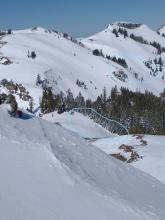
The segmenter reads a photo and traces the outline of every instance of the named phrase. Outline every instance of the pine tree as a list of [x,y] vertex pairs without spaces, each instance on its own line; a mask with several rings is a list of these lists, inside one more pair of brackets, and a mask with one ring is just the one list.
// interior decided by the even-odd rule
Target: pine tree
[[80,91],[79,94],[75,99],[75,103],[76,107],[85,107],[85,100]]
[[70,110],[74,108],[75,107],[75,103],[73,95],[70,89],[68,89],[66,99],[65,101],[66,103],[67,110]]
[[41,77],[38,73],[36,83],[37,86],[41,84],[42,82]]
[[124,38],[128,37],[128,33],[126,29],[124,29]]
[[34,105],[33,97],[32,99],[31,97],[29,104],[29,110],[32,114],[33,113]]
[[116,37],[119,37],[118,32],[116,29],[113,29],[112,33],[116,35]]
[[7,33],[8,35],[12,34],[12,30],[10,29],[8,29]]
[[43,92],[41,103],[41,111],[42,113],[46,113],[53,112],[55,109],[55,104],[53,95],[52,90],[51,88],[46,88]]
[[36,54],[33,50],[31,53],[31,58],[34,59],[36,58]]

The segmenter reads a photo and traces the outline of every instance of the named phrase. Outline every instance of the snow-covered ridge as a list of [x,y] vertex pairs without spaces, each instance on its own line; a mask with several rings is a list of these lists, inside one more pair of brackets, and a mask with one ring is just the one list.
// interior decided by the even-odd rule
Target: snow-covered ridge
[[24,34],[28,33],[26,34],[31,33],[46,33],[47,30],[41,27],[32,27],[34,28],[30,28],[22,30],[14,30],[12,31],[14,35],[15,34],[22,34],[20,33]]
[[[5,64],[0,62],[0,81],[6,78],[8,81],[13,80],[13,82],[23,85],[34,100],[36,109],[39,104],[39,100],[42,95],[42,87],[36,85],[37,74],[40,74],[41,78],[46,80],[53,89],[54,93],[65,92],[70,88],[74,96],[77,96],[79,92],[86,98],[95,99],[101,94],[104,87],[107,87],[107,94],[116,84],[119,89],[122,86],[134,91],[139,91],[143,92],[147,90],[159,95],[164,89],[164,83],[165,68],[164,64],[160,73],[159,66],[153,66],[153,72],[144,64],[151,60],[154,62],[155,58],[159,59],[160,55],[157,55],[157,49],[148,43],[156,41],[163,47],[165,47],[165,38],[157,34],[157,32],[144,25],[134,29],[127,29],[128,35],[134,34],[136,36],[141,36],[148,44],[142,44],[128,37],[126,39],[121,33],[117,38],[112,30],[117,27],[118,21],[104,30],[86,39],[78,40],[74,39],[66,34],[63,34],[56,31],[47,30],[41,27],[37,27],[18,31],[13,31],[13,34],[9,34],[0,39],[0,58],[3,62],[5,58]],[[123,66],[113,61],[113,59],[106,59],[106,55],[111,58],[124,59],[128,66]],[[104,56],[94,56],[92,51],[96,49],[101,50]],[[20,107],[27,108],[30,102],[24,102],[20,101]],[[27,55],[34,50],[37,58],[33,59]],[[77,80],[84,83],[85,87],[82,87],[76,84]],[[160,54],[164,63],[165,59],[164,53]],[[128,25],[129,23],[123,22],[119,22]],[[7,60],[11,62],[6,62]]]

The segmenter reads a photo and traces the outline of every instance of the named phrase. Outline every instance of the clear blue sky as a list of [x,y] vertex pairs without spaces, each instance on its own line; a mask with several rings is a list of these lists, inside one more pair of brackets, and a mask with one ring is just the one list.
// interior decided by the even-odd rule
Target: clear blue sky
[[60,31],[69,33],[74,36],[87,36],[100,30],[101,30],[111,22],[121,20],[133,22],[145,23],[155,29],[161,25],[165,23],[165,0],[25,0],[0,0],[0,29],[5,29],[10,28],[15,29],[31,27],[37,25],[42,26],[48,28],[53,28]]

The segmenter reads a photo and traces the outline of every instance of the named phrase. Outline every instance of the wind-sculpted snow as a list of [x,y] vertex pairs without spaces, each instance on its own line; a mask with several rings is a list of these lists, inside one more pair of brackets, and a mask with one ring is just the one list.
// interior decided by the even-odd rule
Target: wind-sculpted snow
[[56,219],[65,220],[72,220],[111,219],[118,220],[122,219],[127,220],[157,219],[162,220],[165,216],[164,206],[165,202],[165,186],[152,177],[132,167],[110,157],[101,151],[80,138],[74,133],[68,131],[61,127],[37,118],[30,118],[26,120],[17,119],[9,117],[3,107],[0,107],[0,169],[1,176],[0,187],[0,218],[6,220],[14,219],[35,220],[40,220],[45,219],[52,220]]

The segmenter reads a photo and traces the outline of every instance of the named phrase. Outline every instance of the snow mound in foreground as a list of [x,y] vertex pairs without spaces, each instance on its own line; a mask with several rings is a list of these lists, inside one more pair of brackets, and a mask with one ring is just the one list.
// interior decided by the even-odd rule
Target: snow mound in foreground
[[69,132],[60,126],[52,124],[41,119],[31,118],[24,120],[12,118],[0,107],[0,171],[1,175],[0,190],[0,218],[5,220],[14,219],[27,219],[52,220],[57,219],[64,220],[68,220],[114,219],[118,220],[122,219],[126,220],[153,219],[164,219],[165,215],[164,207],[165,201],[165,186],[155,179],[148,175],[128,165],[126,165],[108,156],[98,149],[86,143],[86,141],[81,139],[75,134]]

